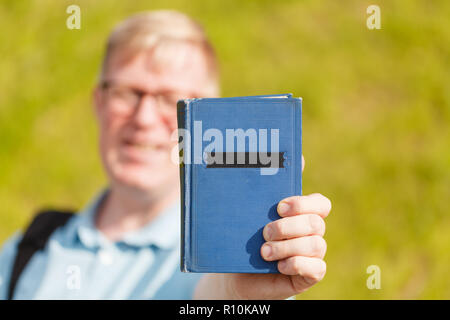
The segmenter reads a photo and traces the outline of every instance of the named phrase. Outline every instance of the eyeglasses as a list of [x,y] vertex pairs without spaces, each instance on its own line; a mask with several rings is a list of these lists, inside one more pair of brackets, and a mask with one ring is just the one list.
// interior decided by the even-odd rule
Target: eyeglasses
[[140,104],[144,96],[148,95],[154,98],[159,111],[166,115],[174,115],[176,112],[176,105],[178,100],[190,98],[194,98],[196,96],[192,94],[168,91],[157,93],[152,93],[109,81],[104,81],[101,85],[102,90],[106,93],[106,101],[111,111],[121,115],[131,115]]

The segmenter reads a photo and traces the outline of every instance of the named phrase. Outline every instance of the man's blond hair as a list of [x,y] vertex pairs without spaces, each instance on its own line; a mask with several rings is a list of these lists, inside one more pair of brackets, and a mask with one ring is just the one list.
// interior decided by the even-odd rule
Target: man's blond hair
[[156,11],[144,12],[132,16],[120,23],[114,28],[109,37],[103,62],[100,77],[102,80],[107,70],[109,63],[112,57],[119,53],[122,61],[124,62],[128,61],[144,50],[152,50],[152,60],[162,68],[169,66],[174,64],[174,59],[177,51],[174,46],[182,44],[188,44],[198,47],[204,55],[209,78],[209,88],[202,88],[206,95],[218,95],[219,89],[219,75],[218,64],[215,52],[201,25],[186,15],[176,11],[170,10],[160,10]]

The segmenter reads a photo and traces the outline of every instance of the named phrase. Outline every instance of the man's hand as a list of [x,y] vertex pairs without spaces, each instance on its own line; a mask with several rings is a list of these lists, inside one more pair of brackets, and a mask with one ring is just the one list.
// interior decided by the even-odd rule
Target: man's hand
[[326,251],[326,243],[323,237],[325,230],[325,223],[323,219],[328,215],[331,209],[331,201],[319,193],[309,195],[288,197],[279,202],[277,210],[281,218],[266,225],[263,231],[263,236],[266,241],[261,248],[261,256],[268,261],[278,261],[278,269],[281,274],[209,274],[202,279],[196,289],[195,297],[201,299],[284,299],[303,292],[323,278],[326,271],[326,265],[323,259]]

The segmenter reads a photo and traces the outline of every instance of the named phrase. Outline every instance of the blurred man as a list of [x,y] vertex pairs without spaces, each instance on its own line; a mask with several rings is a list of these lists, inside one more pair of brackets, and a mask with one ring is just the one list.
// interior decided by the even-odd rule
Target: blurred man
[[156,11],[136,15],[119,24],[110,36],[97,87],[94,91],[94,103],[100,134],[100,153],[110,186],[101,193],[83,210],[52,232],[43,249],[33,254],[21,272],[13,272],[20,242],[23,235],[17,234],[5,244],[0,256],[0,298],[29,299],[219,299],[285,299],[303,291],[322,279],[325,273],[324,257],[326,245],[322,237],[325,230],[324,220],[331,208],[330,200],[318,194],[287,198],[279,203],[278,211],[282,219],[269,223],[262,234],[267,241],[261,248],[263,259],[277,261],[281,274],[184,274],[179,271],[180,236],[179,231],[179,185],[178,166],[171,161],[171,151],[177,142],[170,138],[176,128],[176,101],[182,98],[213,97],[219,94],[217,61],[213,49],[200,26],[185,15],[172,11]]

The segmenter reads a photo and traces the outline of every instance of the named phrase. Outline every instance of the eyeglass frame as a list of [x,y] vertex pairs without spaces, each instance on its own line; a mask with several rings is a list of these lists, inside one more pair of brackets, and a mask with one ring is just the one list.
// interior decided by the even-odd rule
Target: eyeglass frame
[[[111,88],[115,86],[121,89],[125,89],[134,94],[137,98],[136,102],[134,106],[127,106],[131,110],[127,114],[132,115],[141,103],[143,98],[148,95],[152,97],[157,101],[157,105],[161,108],[162,103],[160,97],[165,95],[162,93],[158,93],[150,92],[130,86],[126,85],[122,85],[117,82],[119,81],[109,80],[103,80],[100,84],[100,89],[104,92]],[[176,101],[183,99],[191,98],[195,98],[200,95],[189,93],[185,97],[181,98],[182,94],[180,94],[180,98]],[[166,93],[177,94],[177,91],[171,91],[167,90]],[[176,103],[172,108],[171,112],[176,112]]]

